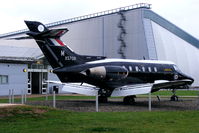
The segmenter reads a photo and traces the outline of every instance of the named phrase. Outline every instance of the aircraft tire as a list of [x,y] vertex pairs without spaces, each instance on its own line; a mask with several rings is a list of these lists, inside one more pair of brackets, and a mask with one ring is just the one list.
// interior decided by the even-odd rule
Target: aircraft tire
[[99,96],[98,100],[100,104],[101,103],[107,103],[108,101],[108,97],[103,96]]
[[126,96],[125,98],[124,96],[123,102],[126,104],[131,105],[135,104],[135,96]]
[[172,97],[171,95],[170,101],[178,101],[178,96],[174,95]]

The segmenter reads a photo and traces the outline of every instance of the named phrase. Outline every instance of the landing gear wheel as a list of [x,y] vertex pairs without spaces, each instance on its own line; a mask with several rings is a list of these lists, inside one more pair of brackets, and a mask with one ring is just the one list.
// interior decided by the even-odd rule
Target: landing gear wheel
[[135,96],[126,96],[125,98],[124,96],[123,102],[126,104],[132,105],[135,104],[135,98],[134,100]]
[[98,100],[100,104],[101,103],[107,103],[108,102],[108,98],[104,96],[99,96]]
[[178,96],[174,95],[172,97],[171,95],[170,101],[178,101]]
[[171,96],[170,101],[178,101],[178,96],[176,94],[176,89],[173,89],[172,91],[173,95]]

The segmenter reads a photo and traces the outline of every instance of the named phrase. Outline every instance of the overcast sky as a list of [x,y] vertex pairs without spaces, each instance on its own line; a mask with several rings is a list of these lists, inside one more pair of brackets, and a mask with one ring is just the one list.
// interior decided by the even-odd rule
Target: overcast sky
[[152,10],[189,33],[199,39],[199,19],[198,15],[199,11],[199,0],[51,0],[2,0],[0,6],[0,16],[1,20],[0,23],[0,34],[14,31],[19,30],[26,28],[26,27],[23,21],[26,20],[33,20],[40,21],[44,23],[49,23],[66,19],[84,15],[95,13],[101,11],[117,8],[125,6],[132,5],[138,3],[147,3],[152,4]]

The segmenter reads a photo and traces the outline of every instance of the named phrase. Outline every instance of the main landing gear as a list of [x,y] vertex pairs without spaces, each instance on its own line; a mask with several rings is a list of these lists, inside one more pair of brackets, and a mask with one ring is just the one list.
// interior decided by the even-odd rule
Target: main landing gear
[[130,104],[131,105],[135,104],[135,100],[136,96],[134,95],[130,96],[128,96],[124,97],[123,102],[126,104]]
[[176,90],[174,88],[172,91],[173,95],[171,96],[170,101],[178,101],[178,96],[176,94]]
[[98,99],[99,103],[107,103],[108,101],[108,97],[104,96],[99,96]]
[[98,99],[99,103],[107,103],[108,101],[108,96],[109,98],[113,90],[111,89],[105,89],[101,88],[98,92],[99,96]]

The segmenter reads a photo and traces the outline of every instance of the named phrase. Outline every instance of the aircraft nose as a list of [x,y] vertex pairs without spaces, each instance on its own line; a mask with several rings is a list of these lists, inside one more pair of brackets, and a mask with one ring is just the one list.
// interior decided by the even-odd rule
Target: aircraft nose
[[195,80],[191,77],[185,74],[180,73],[182,74],[181,75],[183,79],[187,79],[191,80],[191,85],[194,81]]
[[192,77],[188,78],[192,81],[193,84],[194,80]]

